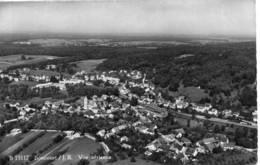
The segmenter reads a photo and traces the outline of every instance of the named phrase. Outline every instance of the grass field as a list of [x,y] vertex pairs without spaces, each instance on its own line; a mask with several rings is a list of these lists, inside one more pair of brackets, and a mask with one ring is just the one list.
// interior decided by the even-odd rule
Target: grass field
[[40,83],[28,81],[19,81],[17,82],[12,82],[11,85],[28,85],[28,87],[32,87]]
[[0,143],[0,147],[1,145],[0,149],[0,153],[1,153],[13,144],[21,140],[22,139],[21,134],[19,134],[15,136],[4,137]]
[[104,61],[106,59],[101,59],[97,60],[85,60],[74,62],[73,63],[77,64],[79,70],[84,70],[88,72],[96,68],[96,66]]
[[48,144],[52,142],[53,138],[54,135],[58,133],[54,132],[46,132],[43,136],[38,139],[27,147],[21,152],[18,154],[25,155],[29,155],[40,149],[42,146]]
[[204,89],[200,89],[196,87],[185,87],[181,84],[179,88],[178,87],[178,92],[173,92],[169,91],[169,94],[172,96],[176,97],[180,95],[185,95],[186,97],[189,93],[190,94],[191,102],[195,102],[195,103],[200,101],[202,97],[208,97],[208,94],[204,92],[206,91]]
[[[203,125],[203,122],[199,121],[198,123],[197,120],[190,120],[190,127],[192,128]],[[185,126],[187,126],[187,119],[180,118],[176,118],[176,119],[180,125]]]
[[43,61],[55,59],[60,57],[45,55],[24,55],[28,58],[33,58],[31,59],[25,60],[21,60],[21,55],[17,54],[19,55],[17,55],[1,56],[0,59],[0,70],[8,68],[10,66],[16,65],[25,64],[35,63]]
[[63,149],[68,148],[66,153],[63,155],[71,155],[72,159],[73,160],[67,161],[61,160],[57,160],[54,162],[51,163],[54,165],[66,165],[75,164],[80,161],[78,155],[82,155],[87,156],[92,153],[96,151],[97,149],[101,147],[102,146],[98,143],[88,138],[82,138],[78,139],[75,139],[75,143],[73,145],[69,146],[64,146]]
[[[18,142],[9,144],[8,148],[5,149],[1,154],[1,156],[5,156],[9,155],[15,150],[32,139],[36,137],[41,133],[39,132],[31,132],[27,134],[26,133],[26,137],[25,135],[22,139],[21,138]],[[8,136],[7,138],[9,138]]]
[[[54,132],[46,132],[44,135],[32,143],[18,154],[19,155],[32,155],[30,154],[34,153],[39,150],[45,145],[46,145],[50,144],[53,140],[54,135],[58,133]],[[17,161],[12,161],[12,163],[17,164],[21,164],[26,162],[23,160],[15,160]]]
[[22,134],[18,134],[14,136],[12,136],[4,137],[0,143],[0,153],[2,153],[3,152],[14,144],[18,142],[26,137],[31,135],[32,134],[34,133],[32,132],[27,132],[29,133]]

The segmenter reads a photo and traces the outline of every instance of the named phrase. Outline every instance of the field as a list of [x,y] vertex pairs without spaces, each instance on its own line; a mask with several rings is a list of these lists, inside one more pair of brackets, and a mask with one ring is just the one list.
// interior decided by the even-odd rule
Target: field
[[181,95],[189,96],[188,95],[189,93],[191,101],[192,102],[198,102],[202,99],[200,98],[207,97],[208,97],[208,94],[205,93],[204,89],[200,89],[196,87],[185,87],[181,84],[179,88],[178,87],[178,92],[172,92],[170,91],[169,93],[170,95],[175,97]]
[[28,81],[19,81],[17,82],[12,82],[11,85],[28,85],[28,87],[32,87],[40,83]]
[[4,137],[0,143],[0,153],[2,153],[4,151],[13,144],[17,143],[19,141],[23,138],[23,134],[19,134],[15,136],[12,136]]
[[67,165],[74,164],[80,161],[78,155],[90,156],[88,155],[94,152],[99,148],[102,146],[98,143],[88,138],[83,138],[79,139],[76,139],[74,144],[70,146],[65,146],[62,148],[66,149],[64,148],[68,147],[67,152],[63,155],[71,155],[72,159],[73,160],[67,161],[61,160],[57,160],[54,162],[51,163],[54,165]]
[[88,72],[95,69],[98,64],[102,63],[105,59],[101,59],[97,60],[85,60],[74,62],[72,63],[77,64],[79,70],[84,70]]
[[10,55],[8,56],[1,56],[0,59],[0,70],[2,70],[8,68],[10,66],[16,65],[25,64],[35,63],[43,61],[55,59],[60,57],[45,55],[25,55],[26,58],[30,58],[26,60],[22,60],[21,57],[23,55]]
[[55,132],[46,132],[44,135],[31,144],[18,154],[25,155],[29,155],[38,150],[44,145],[51,143],[55,134],[58,134]]
[[27,137],[32,135],[34,133],[32,132],[27,132],[29,133],[22,134],[18,134],[14,136],[12,136],[4,137],[0,143],[0,153],[2,153],[3,152],[14,144],[18,143],[21,140],[26,138]]
[[22,146],[22,145],[26,143],[32,139],[36,137],[41,133],[39,132],[31,132],[25,136],[23,137],[25,138],[23,138],[17,142],[15,143],[11,143],[14,145],[11,145],[1,153],[1,156],[5,156],[9,155],[18,148]]
[[[55,132],[46,132],[43,136],[39,138],[35,141],[32,143],[18,154],[19,155],[32,155],[30,154],[34,153],[39,150],[45,145],[47,145],[51,143],[55,134],[58,134]],[[25,162],[22,159],[21,161],[18,160],[11,163],[17,164],[16,163],[20,164]]]
[[[199,121],[198,123],[197,120],[190,120],[190,127],[193,128],[198,126],[202,126],[203,124],[203,122]],[[179,118],[174,119],[177,120],[179,124],[183,126],[187,126],[187,119]]]

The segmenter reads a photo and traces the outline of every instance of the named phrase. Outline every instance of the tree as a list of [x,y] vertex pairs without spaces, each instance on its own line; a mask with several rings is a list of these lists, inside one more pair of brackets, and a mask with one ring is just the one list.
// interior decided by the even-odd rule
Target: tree
[[210,121],[209,120],[205,120],[203,123],[204,127],[208,127],[210,123]]
[[55,143],[56,143],[60,142],[63,138],[61,135],[59,135],[57,136],[53,139],[54,144]]
[[244,137],[247,137],[248,135],[249,130],[248,129],[247,127],[243,127]]
[[83,159],[81,159],[78,163],[78,165],[89,165],[90,164],[89,160]]
[[133,156],[131,156],[130,162],[136,162],[135,157]]
[[50,78],[50,82],[57,83],[60,81],[54,76],[51,76]]
[[223,124],[221,127],[221,132],[225,132],[226,128]]
[[249,88],[251,87],[246,86],[243,90],[241,96],[239,100],[242,104],[242,105],[252,107],[250,106],[255,106],[256,104],[256,99],[257,95],[256,90]]
[[100,161],[96,161],[96,165],[102,165],[102,162]]
[[33,161],[36,154],[34,153],[32,153],[29,157],[28,159],[29,161]]
[[187,127],[190,127],[190,119],[188,119],[187,122]]
[[23,60],[21,61],[26,60],[26,56],[25,55],[21,55],[21,60]]
[[220,133],[221,131],[220,127],[218,126],[220,125],[215,125],[214,130],[215,133]]

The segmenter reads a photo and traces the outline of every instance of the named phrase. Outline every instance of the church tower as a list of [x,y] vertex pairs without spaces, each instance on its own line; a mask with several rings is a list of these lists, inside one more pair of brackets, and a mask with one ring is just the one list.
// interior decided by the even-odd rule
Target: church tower
[[146,74],[144,74],[144,76],[142,80],[142,83],[145,84]]
[[88,99],[85,95],[84,100],[84,107],[82,107],[86,110],[88,110]]

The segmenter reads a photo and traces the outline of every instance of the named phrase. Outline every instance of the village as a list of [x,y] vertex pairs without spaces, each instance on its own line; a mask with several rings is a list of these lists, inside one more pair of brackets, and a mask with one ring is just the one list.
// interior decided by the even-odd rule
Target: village
[[[69,130],[63,130],[66,136],[72,139],[84,136],[97,140],[102,144],[106,153],[115,152],[114,146],[118,146],[124,149],[144,154],[148,158],[159,153],[165,153],[166,157],[177,160],[181,160],[181,162],[185,163],[199,160],[198,155],[205,154],[211,154],[233,150],[241,150],[241,147],[236,145],[233,139],[231,141],[228,136],[231,131],[231,137],[235,135],[234,124],[229,124],[221,131],[212,130],[194,142],[193,136],[197,136],[197,133],[178,124],[179,128],[173,129],[169,132],[164,130],[157,124],[161,121],[175,113],[183,114],[188,108],[192,111],[190,114],[191,118],[202,118],[204,122],[212,118],[218,118],[219,114],[225,117],[219,121],[228,121],[228,117],[234,117],[241,122],[229,122],[242,126],[248,126],[252,127],[256,126],[257,119],[256,110],[253,115],[254,117],[253,121],[245,121],[243,116],[236,112],[227,109],[222,111],[218,110],[209,103],[201,104],[191,103],[187,101],[185,96],[176,97],[174,102],[164,99],[161,94],[150,81],[146,79],[146,75],[136,70],[132,71],[120,70],[121,71],[98,72],[87,73],[83,70],[78,72],[70,77],[63,77],[60,75],[53,76],[41,75],[28,75],[23,72],[31,69],[25,68],[18,71],[7,73],[1,73],[0,77],[9,81],[30,81],[40,83],[30,88],[38,90],[44,88],[55,87],[62,91],[67,91],[67,85],[83,84],[87,86],[94,86],[98,80],[99,84],[106,83],[113,87],[117,88],[119,92],[118,96],[115,95],[103,94],[99,96],[95,95],[91,97],[83,96],[71,103],[67,103],[62,100],[54,102],[46,101],[40,109],[33,108],[26,104],[21,105],[17,102],[4,104],[8,109],[12,108],[16,109],[19,115],[18,118],[13,119],[2,122],[0,126],[13,122],[28,121],[36,115],[54,114],[59,113],[73,115],[79,115],[93,120],[93,125],[96,119],[105,119],[108,124],[107,127],[97,130],[95,134],[85,133]],[[130,136],[136,137],[141,133],[146,137],[150,137],[143,148],[138,148],[138,139],[133,140]],[[18,128],[14,128],[7,136],[14,135],[23,132]],[[55,65],[45,67],[47,70],[56,66]],[[115,118],[121,118],[117,123]],[[188,127],[194,127],[187,123]]]

